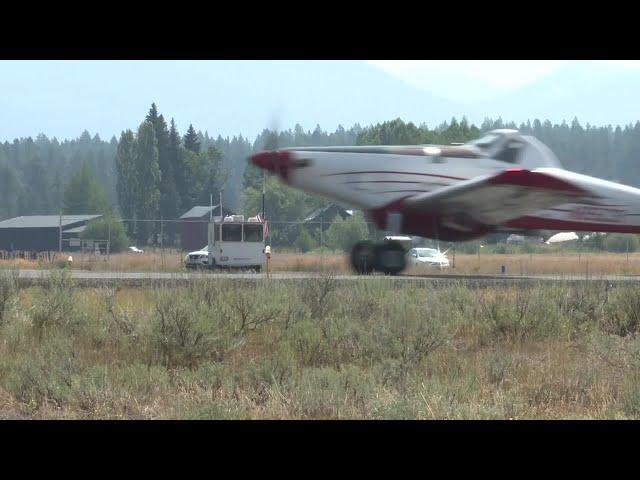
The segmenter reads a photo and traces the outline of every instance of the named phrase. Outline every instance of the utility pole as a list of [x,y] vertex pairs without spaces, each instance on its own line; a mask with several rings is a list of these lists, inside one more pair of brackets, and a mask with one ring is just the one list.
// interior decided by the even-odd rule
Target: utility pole
[[266,184],[266,179],[265,172],[266,171],[262,170],[262,215],[263,221],[266,217],[265,216],[265,204]]
[[161,257],[161,261],[163,268],[165,264],[164,254],[163,243],[163,217],[161,214],[161,219],[160,224],[161,222],[160,229],[160,239]]
[[63,252],[62,251],[62,211],[60,211],[59,218],[59,253]]
[[320,246],[321,262],[321,266],[324,271],[324,259],[323,238],[323,216],[321,211],[320,218]]
[[222,225],[224,221],[222,194],[222,189],[219,193],[219,201],[220,221],[220,235],[219,237],[221,243],[222,241]]
[[111,219],[108,219],[107,223],[108,227],[108,232],[107,251],[107,262],[109,266],[110,264],[110,240],[111,236],[110,235],[110,231]]

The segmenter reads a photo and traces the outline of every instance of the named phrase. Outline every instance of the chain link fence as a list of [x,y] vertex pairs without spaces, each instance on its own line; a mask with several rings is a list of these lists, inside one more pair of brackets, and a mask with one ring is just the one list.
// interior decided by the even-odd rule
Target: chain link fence
[[[184,257],[190,252],[206,249],[208,242],[209,219],[120,219],[116,220],[98,219],[89,223],[86,228],[69,232],[61,231],[60,248],[46,252],[0,252],[0,259],[23,259],[34,266],[72,264],[74,268],[89,270],[130,271],[184,271]],[[275,261],[289,262],[294,270],[310,262],[316,265],[347,265],[346,258],[353,244],[361,240],[381,241],[386,234],[361,216],[357,216],[326,222],[321,219],[309,221],[267,221],[265,244],[271,246]]]
[[[24,251],[20,250],[0,251],[0,265],[22,268],[53,268],[72,264],[74,268],[101,271],[143,272],[148,271],[185,272],[185,254],[206,248],[208,241],[209,218],[172,220],[158,219],[91,220],[85,228],[77,227],[69,231],[61,230],[59,245],[57,228],[54,242],[49,251]],[[622,242],[617,256],[588,249],[588,245],[579,242],[575,247],[542,245],[526,242],[521,245],[513,245],[502,240],[488,242],[484,239],[455,244],[414,238],[414,245],[441,249],[449,256],[452,271],[464,270],[471,273],[506,273],[523,275],[537,273],[573,273],[590,275],[594,272],[640,274],[640,255],[632,248],[631,240],[638,241],[634,236],[611,235],[603,238],[609,241],[618,240]],[[273,263],[277,270],[298,271],[330,270],[348,271],[348,253],[352,245],[359,240],[381,241],[387,233],[379,230],[362,216],[324,222],[321,218],[308,221],[291,221],[269,220],[266,243],[272,247]],[[458,264],[456,254],[466,263]]]

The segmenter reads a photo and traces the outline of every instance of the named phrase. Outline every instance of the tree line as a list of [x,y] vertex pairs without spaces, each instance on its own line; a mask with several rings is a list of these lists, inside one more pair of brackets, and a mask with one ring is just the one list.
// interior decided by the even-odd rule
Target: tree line
[[[211,194],[216,202],[221,191],[227,207],[253,215],[261,209],[262,173],[246,162],[251,153],[264,149],[309,146],[398,144],[444,144],[470,141],[495,128],[514,128],[537,138],[548,145],[567,169],[640,187],[640,169],[636,168],[640,153],[640,122],[623,126],[582,126],[577,119],[559,124],[538,120],[519,124],[488,119],[478,126],[455,118],[432,127],[397,119],[365,127],[357,124],[347,129],[341,126],[331,133],[318,126],[312,130],[305,130],[298,124],[292,129],[275,132],[265,129],[252,141],[241,135],[230,138],[214,137],[190,125],[182,136],[173,118],[168,123],[153,103],[146,116],[135,130],[128,129],[107,141],[85,131],[77,139],[60,141],[41,135],[0,143],[0,220],[21,215],[69,213],[101,213],[136,221],[126,223],[128,236],[142,244],[156,243],[159,225],[136,220],[152,219],[174,219],[195,205],[208,205]],[[267,215],[272,220],[302,220],[311,211],[324,204],[323,200],[286,188],[271,177],[267,182]],[[296,241],[293,231],[287,233],[283,230],[281,242],[291,244]],[[177,231],[169,229],[164,233],[175,238]]]

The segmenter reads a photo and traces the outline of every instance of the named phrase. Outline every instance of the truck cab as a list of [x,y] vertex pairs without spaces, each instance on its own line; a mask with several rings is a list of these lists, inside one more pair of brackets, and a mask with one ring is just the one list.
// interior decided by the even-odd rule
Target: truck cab
[[260,271],[264,262],[264,223],[257,217],[251,217],[246,220],[242,214],[222,217],[216,217],[208,226],[208,268],[244,268]]

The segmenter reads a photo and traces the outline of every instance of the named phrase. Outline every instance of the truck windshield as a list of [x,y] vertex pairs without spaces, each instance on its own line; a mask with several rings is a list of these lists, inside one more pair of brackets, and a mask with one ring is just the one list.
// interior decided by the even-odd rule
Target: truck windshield
[[261,242],[262,240],[263,228],[262,224],[244,224],[244,242]]
[[222,241],[233,242],[238,242],[242,241],[242,224],[222,224]]

